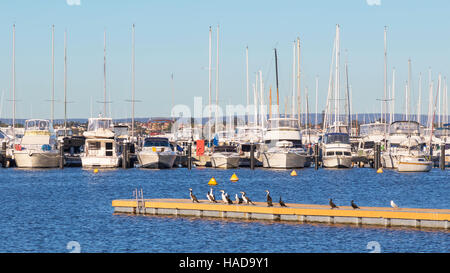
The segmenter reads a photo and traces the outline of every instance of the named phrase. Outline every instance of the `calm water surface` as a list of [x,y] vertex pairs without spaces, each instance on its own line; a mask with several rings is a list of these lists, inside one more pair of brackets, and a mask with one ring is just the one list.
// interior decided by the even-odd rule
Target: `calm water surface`
[[[134,188],[143,188],[145,198],[189,198],[188,188],[192,187],[198,198],[203,200],[209,188],[207,183],[213,175],[219,183],[215,188],[216,198],[221,188],[233,195],[244,189],[253,201],[265,201],[265,189],[270,189],[273,200],[277,201],[280,195],[288,203],[328,204],[328,198],[332,198],[337,205],[349,205],[351,199],[361,206],[388,206],[391,199],[401,207],[424,208],[450,208],[450,171],[433,170],[429,173],[401,174],[390,170],[378,175],[373,169],[331,170],[306,169],[297,171],[298,177],[290,177],[289,172],[260,169],[253,171],[247,169],[229,170],[199,169],[148,170],[138,169],[101,171],[95,175],[92,170],[84,170],[77,168],[66,169],[38,170],[0,169],[0,252],[69,252],[68,243],[75,240],[83,252],[369,252],[368,242],[377,241],[382,252],[450,252],[450,232],[442,230],[371,227],[360,228],[350,225],[299,224],[264,221],[247,221],[151,216],[115,215],[110,202],[114,199],[131,198]],[[235,171],[240,179],[238,183],[233,183],[228,180]]]

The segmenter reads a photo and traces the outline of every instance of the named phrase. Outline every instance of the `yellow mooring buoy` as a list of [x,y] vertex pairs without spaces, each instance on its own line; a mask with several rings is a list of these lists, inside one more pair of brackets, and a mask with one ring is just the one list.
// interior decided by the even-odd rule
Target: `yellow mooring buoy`
[[217,185],[217,182],[213,176],[210,180],[209,179],[208,185],[213,186]]
[[289,175],[293,176],[297,176],[297,174],[295,170],[292,170],[291,174]]
[[93,171],[94,173],[98,173],[99,171],[96,167]]
[[238,177],[234,172],[230,179],[231,182],[236,182],[240,179]]
[[379,168],[377,171],[378,175],[379,174],[383,173],[383,168]]

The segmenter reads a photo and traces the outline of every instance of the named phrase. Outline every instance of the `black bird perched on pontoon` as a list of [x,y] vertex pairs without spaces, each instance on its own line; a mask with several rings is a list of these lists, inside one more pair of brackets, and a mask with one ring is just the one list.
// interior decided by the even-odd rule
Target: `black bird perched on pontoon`
[[213,203],[217,203],[217,202],[213,193],[213,189],[211,187],[210,192],[209,191],[206,195],[209,201]]
[[249,198],[250,197],[247,197],[245,192],[243,191],[239,192],[242,194],[242,198],[243,200],[246,204],[250,204],[255,205]]
[[329,204],[331,207],[331,209],[338,208],[340,208],[336,206],[333,202],[331,198],[329,200]]
[[354,202],[354,200],[351,200],[351,205],[353,209],[360,209]]
[[288,207],[286,205],[281,198],[281,197],[280,195],[279,202],[280,206],[283,207]]
[[238,194],[235,194],[235,199],[237,204],[242,204],[243,203],[243,199],[238,196]]
[[200,203],[199,202],[195,195],[193,194],[192,189],[193,188],[189,188],[190,194],[190,198],[194,204],[194,202]]
[[272,199],[270,195],[270,194],[269,190],[266,190],[267,195],[266,196],[268,207],[269,207],[273,206]]

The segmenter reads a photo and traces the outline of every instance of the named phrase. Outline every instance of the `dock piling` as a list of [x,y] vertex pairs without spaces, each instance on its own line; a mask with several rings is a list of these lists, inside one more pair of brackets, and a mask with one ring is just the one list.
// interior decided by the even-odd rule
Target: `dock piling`
[[122,168],[124,169],[128,168],[128,157],[129,159],[128,152],[128,147],[127,143],[123,143],[122,146]]
[[188,152],[187,150],[188,155],[187,155],[188,157],[188,159],[187,166],[190,171],[192,168],[192,144],[193,143],[189,142],[188,147]]
[[318,170],[319,168],[319,149],[318,144],[315,144],[314,147],[314,160],[315,170]]
[[250,145],[250,169],[253,170],[255,169],[255,156],[254,154],[255,150],[255,146],[252,142]]
[[64,168],[64,141],[63,139],[60,143],[59,148],[59,168],[62,169]]
[[445,170],[445,163],[446,165],[445,158],[445,143],[441,143],[440,148],[440,168],[441,170]]

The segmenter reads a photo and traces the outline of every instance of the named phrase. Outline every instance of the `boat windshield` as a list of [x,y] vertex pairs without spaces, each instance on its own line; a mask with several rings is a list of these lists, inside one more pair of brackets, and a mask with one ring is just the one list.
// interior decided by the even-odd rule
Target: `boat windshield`
[[37,130],[42,131],[52,131],[53,129],[49,121],[47,120],[27,120],[25,123],[25,130],[28,131],[32,130],[35,131]]
[[167,138],[146,138],[144,142],[144,147],[170,147],[170,144]]
[[112,129],[113,123],[111,118],[89,118],[88,129],[86,130],[91,131],[95,131],[99,129]]
[[282,128],[287,128],[298,129],[298,121],[297,119],[287,118],[281,118],[277,119],[270,119],[268,122],[268,126],[269,130],[277,129]]
[[398,121],[393,123],[390,126],[390,134],[395,134],[414,135],[419,135],[420,131],[420,124],[414,121]]
[[224,145],[222,146],[215,146],[214,148],[214,152],[236,152],[237,148],[238,147],[232,146],[228,146]]
[[326,134],[324,137],[324,143],[326,144],[337,143],[350,144],[349,136],[348,134],[338,133],[329,133],[331,134]]
[[369,123],[371,124],[366,124],[360,125],[360,134],[361,136],[376,135],[383,135],[385,132],[385,128],[386,126],[386,131],[388,130],[387,125],[388,124],[382,123]]

